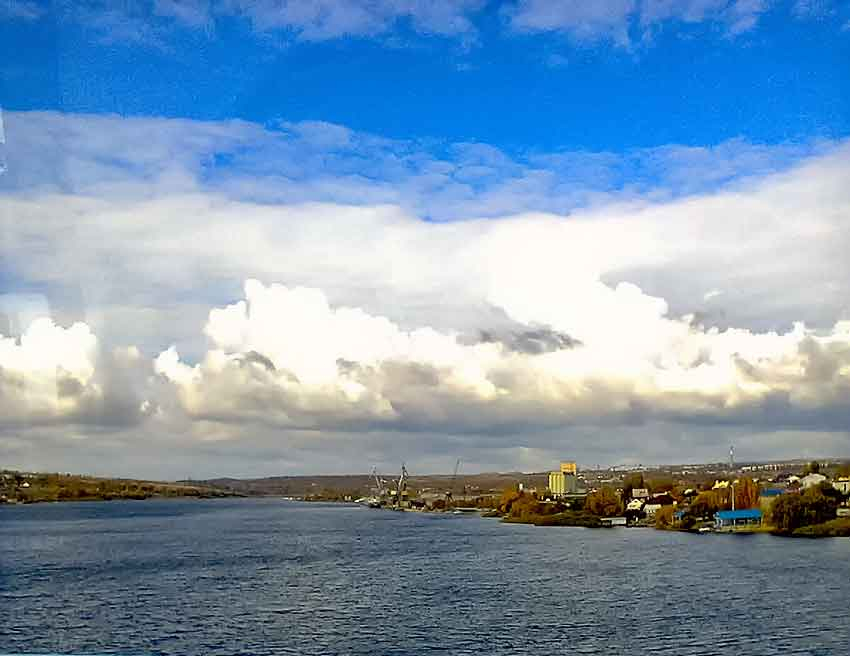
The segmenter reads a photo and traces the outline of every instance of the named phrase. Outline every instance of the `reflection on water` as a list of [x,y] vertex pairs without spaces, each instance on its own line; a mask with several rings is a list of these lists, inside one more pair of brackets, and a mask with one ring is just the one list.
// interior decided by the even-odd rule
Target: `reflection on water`
[[765,536],[700,536],[640,529],[595,530],[504,525],[476,517],[375,511],[357,507],[307,504],[266,499],[248,500],[114,502],[0,508],[0,652],[122,652],[169,654],[423,654],[441,651],[452,654],[847,654],[850,635],[850,540],[786,540]]

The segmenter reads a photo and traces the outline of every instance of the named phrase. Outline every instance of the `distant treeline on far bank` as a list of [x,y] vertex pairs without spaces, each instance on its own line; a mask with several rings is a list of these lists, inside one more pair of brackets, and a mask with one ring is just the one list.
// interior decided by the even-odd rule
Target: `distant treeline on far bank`
[[26,473],[6,470],[0,472],[0,503],[21,504],[43,502],[76,501],[104,501],[122,499],[140,500],[156,497],[195,497],[206,498],[228,496],[237,496],[234,492],[203,485],[155,482],[142,480],[105,478],[61,473]]

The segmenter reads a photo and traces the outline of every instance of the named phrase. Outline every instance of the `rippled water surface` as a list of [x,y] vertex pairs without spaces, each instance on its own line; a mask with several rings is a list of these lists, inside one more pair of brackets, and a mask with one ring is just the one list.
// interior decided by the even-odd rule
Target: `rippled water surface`
[[702,536],[637,529],[534,528],[468,516],[397,513],[347,506],[261,500],[162,501],[61,504],[0,508],[0,652],[203,654],[489,654],[850,654],[850,539],[786,540],[765,536]]

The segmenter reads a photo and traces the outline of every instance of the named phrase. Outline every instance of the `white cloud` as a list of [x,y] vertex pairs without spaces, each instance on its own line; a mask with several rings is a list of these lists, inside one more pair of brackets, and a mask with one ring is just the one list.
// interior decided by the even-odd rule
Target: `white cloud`
[[[479,26],[489,4],[484,0],[152,0],[131,0],[118,4],[92,0],[56,4],[49,11],[29,0],[6,0],[0,4],[0,20],[33,21],[52,14],[62,21],[79,23],[101,43],[141,45],[167,51],[190,30],[214,39],[220,22],[234,19],[246,21],[255,32],[270,42],[304,41],[319,42],[352,37],[380,39],[396,48],[412,34],[449,37],[468,45],[480,39]],[[519,0],[491,5],[508,18],[509,31],[523,33],[562,33],[579,42],[609,41],[620,47],[631,47],[637,42],[650,43],[654,30],[687,27],[703,24],[711,28],[719,27],[726,36],[735,36],[755,29],[764,15],[778,6],[769,0]],[[835,0],[796,0],[786,12],[795,18],[838,16]],[[550,65],[563,65],[557,55],[548,59]]]
[[85,324],[77,323],[66,329],[56,325],[48,318],[39,318],[31,322],[19,340],[0,334],[0,407],[2,407],[4,423],[37,422],[55,419],[74,414],[79,408],[84,396],[101,394],[94,380],[97,340]]
[[708,301],[719,296],[723,294],[722,290],[712,289],[714,290],[710,290],[703,295],[703,300]]
[[630,17],[634,14],[637,4],[636,0],[614,0],[610,2],[583,2],[579,0],[520,0],[511,16],[511,24],[514,29],[530,32],[565,31],[580,40],[608,37],[620,45],[626,45],[629,41],[628,29]]
[[[33,454],[20,444],[22,426],[46,449],[61,449],[61,422],[69,438],[104,449],[155,432],[161,450],[172,440],[189,454],[200,439],[236,457],[232,442],[302,464],[324,462],[321,450],[359,443],[371,458],[403,448],[429,463],[438,449],[499,452],[486,462],[509,462],[519,444],[547,457],[556,444],[599,454],[628,452],[639,458],[670,448],[683,456],[725,437],[718,425],[739,436],[794,431],[840,444],[846,431],[848,345],[850,228],[849,154],[844,142],[761,148],[738,142],[704,149],[666,147],[633,155],[629,171],[661,171],[657,185],[627,192],[613,187],[610,178],[634,179],[611,154],[565,153],[512,156],[484,144],[449,144],[441,157],[418,143],[388,141],[325,124],[298,124],[270,130],[252,124],[81,117],[37,113],[8,116],[14,149],[0,208],[4,278],[11,286],[4,312],[28,317],[76,297],[76,324],[48,322],[20,335],[26,321],[8,322],[0,364],[14,435],[0,423],[0,448]],[[551,211],[552,189],[594,187],[598,203],[570,205],[569,215]],[[291,174],[291,187],[260,199],[243,185],[250,175],[258,188],[274,187]],[[444,203],[456,221],[423,221],[419,215]],[[45,303],[14,289],[45,289]],[[695,181],[714,169],[719,177],[706,187]],[[570,178],[576,161],[593,164],[580,167],[585,178]],[[355,175],[364,160],[374,167],[367,177]],[[136,352],[114,350],[129,342]]]
[[[846,416],[845,404],[850,398],[850,321],[838,324],[821,336],[799,324],[787,333],[758,333],[737,329],[696,328],[689,320],[668,317],[664,301],[648,297],[635,287],[622,284],[613,290],[599,283],[581,298],[565,292],[561,304],[548,297],[547,304],[565,306],[566,314],[532,302],[522,304],[523,321],[536,322],[554,318],[557,330],[575,328],[571,305],[581,306],[581,345],[571,342],[533,353],[515,351],[498,341],[462,344],[456,334],[442,334],[427,327],[405,331],[383,317],[372,316],[357,308],[332,308],[320,290],[266,285],[250,279],[245,286],[245,300],[210,313],[206,329],[213,347],[198,365],[183,364],[173,347],[157,356],[155,370],[173,383],[184,410],[193,418],[226,422],[259,421],[288,428],[332,430],[345,426],[398,431],[446,430],[490,434],[504,425],[521,426],[533,433],[552,425],[629,424],[636,418],[690,421],[771,424],[771,418],[763,416],[764,405],[778,402],[782,421],[812,423],[811,413],[824,411],[823,429],[834,428],[831,412]],[[518,291],[527,289],[522,279],[508,284]],[[513,312],[515,301],[508,301],[506,311]]]
[[[234,18],[247,21],[256,33],[295,40],[316,42],[349,37],[373,38],[387,36],[407,28],[419,34],[472,39],[477,32],[473,20],[484,4],[483,0],[181,0],[132,0],[118,4],[91,0],[60,4],[52,12],[63,20],[79,23],[98,37],[101,42],[109,44],[121,43],[144,44],[166,50],[189,30],[205,32],[207,36],[214,37],[219,21]],[[15,0],[4,11],[3,6],[10,3],[0,3],[0,18],[20,18],[35,19],[46,13],[32,3]]]
[[393,28],[399,20],[408,20],[417,31],[433,34],[454,35],[471,32],[474,28],[468,16],[479,9],[484,4],[479,0],[433,0],[428,2],[419,0],[381,0],[366,2],[359,0],[288,0],[284,2],[242,2],[238,0],[223,3],[222,10],[247,16],[259,30],[285,29],[294,31],[301,39],[318,41],[349,35],[374,35],[384,33]]
[[609,40],[620,46],[629,47],[636,38],[645,38],[651,30],[667,23],[694,24],[706,22],[721,25],[731,36],[753,29],[762,15],[771,7],[767,0],[608,0],[604,2],[584,2],[580,0],[520,0],[509,12],[511,28],[521,32],[562,32],[579,41]]

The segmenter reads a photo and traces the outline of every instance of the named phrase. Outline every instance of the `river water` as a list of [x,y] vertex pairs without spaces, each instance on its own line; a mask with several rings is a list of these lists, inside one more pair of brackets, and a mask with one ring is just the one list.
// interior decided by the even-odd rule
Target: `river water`
[[241,499],[49,504],[0,508],[0,653],[251,654],[667,654],[850,654],[850,539],[792,540],[766,536],[705,536],[640,529],[535,528],[471,516],[389,512],[344,505],[305,504],[275,499]]

